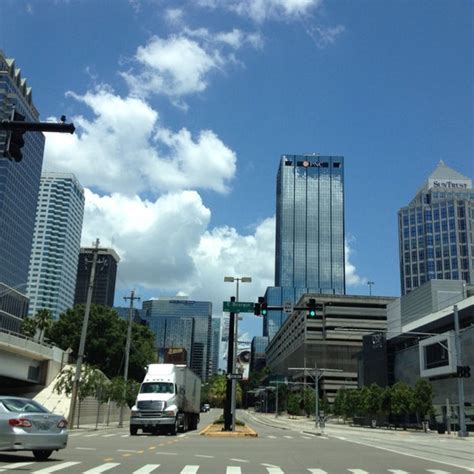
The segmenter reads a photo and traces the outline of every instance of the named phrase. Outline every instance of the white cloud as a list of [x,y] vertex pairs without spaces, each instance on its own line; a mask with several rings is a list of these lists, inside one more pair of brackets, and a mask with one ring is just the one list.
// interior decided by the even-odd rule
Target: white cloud
[[319,25],[313,25],[306,28],[309,35],[313,38],[318,47],[324,48],[335,43],[336,39],[345,31],[345,27],[342,25],[338,25],[334,27],[326,27]]
[[186,28],[178,35],[174,35],[167,38],[152,37],[146,45],[138,47],[135,58],[139,67],[139,71],[131,70],[120,73],[127,83],[133,96],[146,97],[152,94],[159,94],[169,96],[175,105],[186,108],[186,104],[182,101],[182,97],[202,92],[207,89],[211,74],[218,71],[223,71],[228,64],[236,62],[233,53],[226,51],[226,47],[236,50],[246,45],[256,48],[262,48],[263,42],[258,33],[246,33],[236,29],[226,32],[211,33],[206,27],[193,30]]
[[235,292],[235,286],[223,282],[224,275],[252,275],[253,283],[241,285],[241,294],[253,301],[257,295],[262,294],[266,287],[273,284],[274,246],[274,218],[267,219],[258,225],[253,234],[240,236],[235,229],[228,227],[208,229],[211,214],[195,191],[183,191],[164,195],[153,201],[141,199],[137,196],[125,196],[118,193],[102,197],[86,188],[86,203],[82,241],[87,246],[98,237],[103,245],[112,245],[120,255],[119,274],[120,286],[151,288],[174,294],[186,294],[195,299],[213,301],[214,314],[220,314],[223,301]]
[[257,23],[261,23],[267,20],[291,20],[303,17],[307,15],[321,5],[322,0],[198,0],[198,5],[209,8],[224,8],[233,11],[242,16],[248,17]]
[[353,252],[352,248],[351,248],[350,244],[356,240],[352,237],[350,237],[345,239],[345,266],[346,286],[359,286],[367,283],[367,279],[358,275],[356,268],[350,261],[350,257]]
[[165,18],[169,24],[174,25],[181,25],[183,20],[184,13],[182,9],[176,8],[170,8],[165,11]]
[[122,98],[103,86],[82,96],[72,93],[68,95],[89,107],[95,117],[90,120],[82,116],[72,118],[76,126],[75,135],[57,134],[47,135],[44,168],[48,170],[74,172],[84,186],[93,187],[107,193],[118,192],[130,195],[151,192],[155,193],[181,189],[208,189],[220,192],[228,192],[228,182],[234,177],[236,166],[236,155],[211,130],[202,130],[195,140],[186,128],[175,133],[160,126],[158,113],[142,99],[130,97]]

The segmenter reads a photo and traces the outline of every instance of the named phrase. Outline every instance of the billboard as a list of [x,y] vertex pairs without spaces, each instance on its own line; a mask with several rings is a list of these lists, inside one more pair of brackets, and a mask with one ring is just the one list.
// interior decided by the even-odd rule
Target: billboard
[[432,377],[452,374],[457,372],[457,355],[455,341],[455,334],[453,330],[445,333],[422,340],[419,344],[420,372],[420,377]]

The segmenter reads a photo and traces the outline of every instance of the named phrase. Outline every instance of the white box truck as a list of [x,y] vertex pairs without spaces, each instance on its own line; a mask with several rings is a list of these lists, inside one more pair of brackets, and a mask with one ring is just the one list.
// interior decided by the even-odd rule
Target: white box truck
[[140,388],[135,405],[131,408],[130,429],[130,435],[136,435],[138,430],[156,434],[160,431],[175,434],[179,431],[184,431],[196,429],[199,422],[200,406],[201,380],[197,375],[184,365],[166,364],[149,364],[147,368],[147,372]]

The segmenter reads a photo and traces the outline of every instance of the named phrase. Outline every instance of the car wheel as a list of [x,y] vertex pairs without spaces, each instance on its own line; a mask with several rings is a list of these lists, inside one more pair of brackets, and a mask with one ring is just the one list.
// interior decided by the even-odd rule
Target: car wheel
[[33,454],[36,460],[41,461],[43,461],[49,458],[53,451],[51,450],[33,450]]
[[178,416],[176,416],[175,421],[170,433],[172,434],[170,435],[176,435],[178,433],[179,425],[178,420]]
[[132,436],[136,436],[138,431],[138,428],[135,426],[130,426],[130,435]]

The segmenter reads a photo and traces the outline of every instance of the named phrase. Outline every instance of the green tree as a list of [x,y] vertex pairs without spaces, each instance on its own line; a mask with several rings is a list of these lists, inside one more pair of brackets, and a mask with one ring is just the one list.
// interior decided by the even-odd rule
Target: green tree
[[114,377],[110,382],[105,388],[104,395],[101,397],[106,398],[105,397],[115,402],[119,406],[128,406],[130,409],[134,404],[140,387],[140,383],[132,379],[128,379],[126,385],[123,377]]
[[429,414],[433,411],[433,390],[432,386],[428,380],[424,379],[418,379],[414,388],[413,395],[412,410],[416,413],[418,422],[422,421]]
[[344,402],[343,409],[344,417],[347,418],[356,416],[360,415],[363,411],[361,407],[362,403],[361,402],[361,395],[359,390],[354,389],[347,390],[344,398]]
[[287,411],[289,415],[299,415],[301,411],[300,405],[301,403],[301,397],[300,393],[290,392],[288,396],[287,409]]
[[333,408],[334,414],[339,417],[343,417],[345,423],[346,417],[346,413],[344,408],[345,406],[346,401],[345,401],[347,390],[343,388],[342,388],[338,390],[338,391],[335,398]]
[[37,328],[36,323],[33,317],[27,317],[22,321],[20,329],[21,333],[28,337],[34,338],[33,337],[35,336]]
[[[113,378],[123,373],[124,353],[128,322],[120,318],[114,310],[108,307],[97,305],[91,305],[85,349],[85,359],[88,364],[95,366],[104,372],[109,378]],[[157,360],[154,348],[155,337],[152,331],[140,324],[132,323],[132,329],[129,365],[129,378],[134,380],[141,381],[145,374],[145,366]],[[78,305],[68,310],[60,316],[59,320],[55,321],[50,328],[46,330],[46,336],[54,343],[64,350],[69,347],[73,349],[73,353],[77,355],[84,316],[85,305]]]
[[383,389],[375,383],[372,383],[363,394],[364,399],[363,401],[365,409],[366,414],[372,417],[378,417],[382,412],[382,403]]
[[223,375],[218,375],[213,377],[209,383],[208,394],[208,399],[210,404],[215,407],[222,408],[224,407],[226,396],[226,377]]
[[44,308],[38,311],[35,317],[36,327],[39,332],[39,342],[42,343],[44,339],[45,332],[50,329],[53,323],[53,319],[52,314],[50,310]]
[[395,415],[399,416],[404,417],[411,413],[413,405],[414,395],[414,391],[412,387],[403,382],[398,382],[391,387],[391,412]]
[[305,388],[303,393],[304,405],[304,410],[307,416],[308,415],[314,415],[315,413],[315,394],[314,390],[309,388]]

